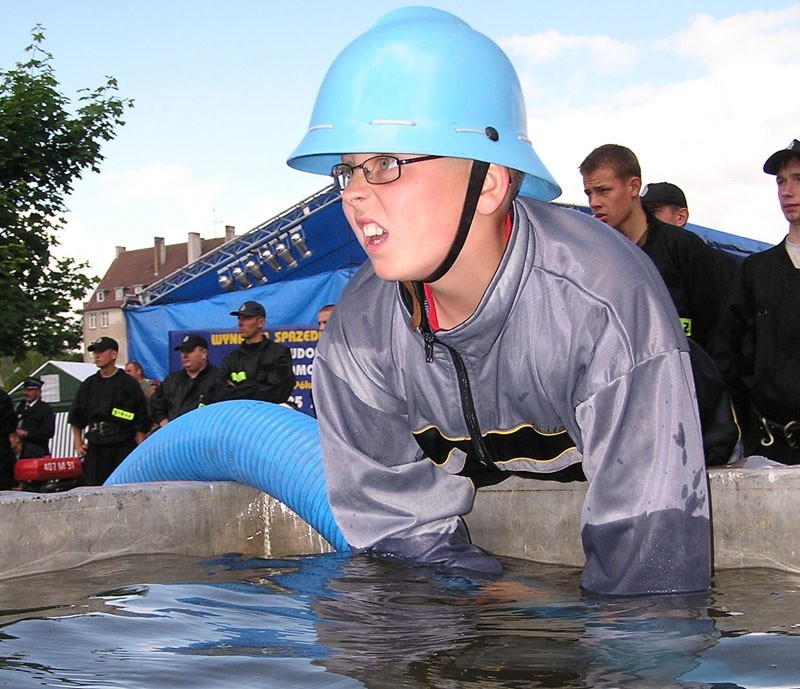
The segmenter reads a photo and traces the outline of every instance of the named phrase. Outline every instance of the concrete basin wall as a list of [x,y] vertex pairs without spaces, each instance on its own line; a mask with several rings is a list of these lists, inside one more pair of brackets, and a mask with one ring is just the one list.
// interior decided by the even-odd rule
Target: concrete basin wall
[[[768,567],[800,573],[800,533],[796,517],[800,503],[800,466],[773,469],[742,469],[710,468],[709,473],[711,496],[715,567],[719,569],[746,567]],[[529,480],[513,477],[500,484],[480,489],[473,510],[466,519],[473,542],[497,554],[551,563],[583,566],[584,560],[580,538],[579,521],[587,484]]]
[[[330,546],[314,529],[284,505],[254,488],[231,482],[163,482],[96,488],[79,488],[64,493],[44,494],[0,491],[0,554],[0,578],[67,569],[92,561],[124,555],[162,553],[208,557],[234,552],[257,557],[274,557],[331,551]],[[742,567],[769,567],[800,573],[800,532],[794,519],[800,502],[800,468],[770,469],[714,469],[709,472],[712,500],[716,568],[723,569]],[[587,485],[521,479],[514,477],[500,484],[479,490],[473,511],[466,519],[474,542],[498,555],[576,566],[584,564],[578,522]]]
[[282,504],[255,488],[232,482],[165,482],[102,487],[83,487],[61,493],[43,494],[5,491],[0,493],[0,518],[4,527],[0,532],[0,578],[67,569],[92,561],[130,554],[161,553],[206,557],[230,553],[240,553],[257,557],[272,557],[328,551],[331,547],[316,531]]

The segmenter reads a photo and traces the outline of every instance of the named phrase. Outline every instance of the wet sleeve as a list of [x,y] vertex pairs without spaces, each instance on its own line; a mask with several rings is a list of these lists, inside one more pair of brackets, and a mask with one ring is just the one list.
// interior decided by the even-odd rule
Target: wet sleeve
[[581,535],[586,557],[581,586],[592,592],[620,595],[668,592],[706,591],[710,584],[711,549],[708,490],[701,436],[688,353],[676,350],[661,353],[638,364],[628,374],[609,381],[576,408],[576,419],[582,431],[584,464],[589,486],[581,517]]
[[447,474],[422,455],[413,440],[401,400],[364,377],[346,381],[332,373],[323,356],[318,353],[315,360],[314,387],[328,491],[334,516],[348,543],[356,550],[371,550],[392,554],[423,563],[487,573],[500,573],[501,563],[471,543],[461,516],[470,511],[474,497],[474,487],[468,478]]

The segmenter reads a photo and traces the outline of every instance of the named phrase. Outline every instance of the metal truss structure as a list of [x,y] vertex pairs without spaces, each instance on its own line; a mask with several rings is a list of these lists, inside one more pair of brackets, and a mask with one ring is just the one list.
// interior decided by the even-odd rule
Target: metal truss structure
[[[340,200],[340,194],[332,185],[298,203],[279,215],[242,235],[234,238],[182,268],[166,276],[146,287],[127,301],[126,308],[136,308],[156,304],[165,297],[200,277],[212,272],[221,273],[235,265],[244,263],[248,257],[256,254],[262,250],[269,254],[269,246],[278,246],[278,254],[287,247],[300,245],[304,238],[302,232],[302,223],[310,217]],[[298,264],[290,261],[280,267],[289,271]]]

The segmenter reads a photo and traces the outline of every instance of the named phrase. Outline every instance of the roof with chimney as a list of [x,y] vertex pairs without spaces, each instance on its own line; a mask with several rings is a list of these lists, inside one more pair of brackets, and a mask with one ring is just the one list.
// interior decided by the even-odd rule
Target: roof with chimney
[[112,308],[121,308],[126,300],[126,296],[134,295],[151,284],[180,269],[205,254],[221,246],[228,238],[201,239],[196,233],[190,233],[188,242],[167,245],[162,238],[155,238],[154,245],[143,249],[127,250],[123,247],[117,247],[117,255],[88,301],[84,303],[84,311],[102,310]]

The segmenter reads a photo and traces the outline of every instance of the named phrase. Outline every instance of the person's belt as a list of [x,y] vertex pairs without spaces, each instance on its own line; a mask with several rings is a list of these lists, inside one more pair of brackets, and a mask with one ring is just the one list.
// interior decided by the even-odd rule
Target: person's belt
[[126,431],[118,424],[113,422],[99,421],[101,422],[94,422],[89,424],[88,428],[88,432],[101,437],[121,435]]
[[759,415],[759,419],[765,436],[761,440],[762,446],[768,447],[775,443],[775,434],[784,438],[789,446],[794,449],[800,448],[800,421],[792,420],[785,424],[778,423]]

